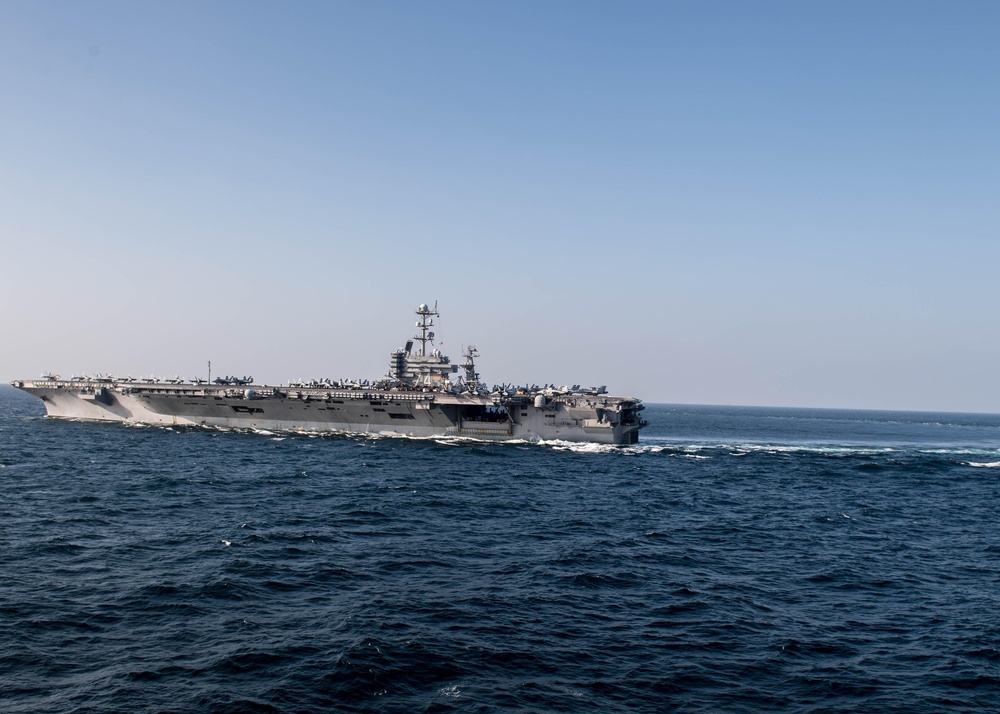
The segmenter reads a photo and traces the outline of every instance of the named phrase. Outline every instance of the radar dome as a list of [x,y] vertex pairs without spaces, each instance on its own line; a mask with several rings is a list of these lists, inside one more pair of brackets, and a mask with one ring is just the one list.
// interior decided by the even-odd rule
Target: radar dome
[[425,304],[420,304],[418,309],[420,312],[424,312],[428,310],[428,306]]

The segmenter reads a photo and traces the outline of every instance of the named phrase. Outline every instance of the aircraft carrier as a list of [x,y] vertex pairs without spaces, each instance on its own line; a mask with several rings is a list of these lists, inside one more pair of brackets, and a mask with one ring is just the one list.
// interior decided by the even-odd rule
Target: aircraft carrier
[[639,431],[647,423],[639,416],[644,407],[638,398],[609,396],[605,387],[484,385],[474,365],[478,352],[472,345],[464,352],[462,365],[453,363],[435,347],[434,318],[438,316],[437,308],[423,304],[416,310],[418,334],[390,355],[390,370],[384,378],[373,381],[319,380],[293,382],[277,386],[254,386],[252,377],[205,379],[135,379],[101,375],[66,379],[48,373],[39,380],[15,380],[12,385],[42,399],[49,417],[102,421],[280,431],[333,432],[419,436],[453,436],[495,441],[522,440],[559,440],[623,445],[637,443]]

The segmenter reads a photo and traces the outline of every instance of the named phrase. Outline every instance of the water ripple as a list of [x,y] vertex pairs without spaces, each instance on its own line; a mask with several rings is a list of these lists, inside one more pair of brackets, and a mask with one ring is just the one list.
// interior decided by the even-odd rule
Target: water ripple
[[0,562],[5,582],[0,594],[0,700],[9,712],[211,711],[216,712],[386,711],[860,711],[995,711],[1000,691],[1000,627],[995,593],[1000,592],[1000,536],[993,524],[1000,504],[998,418],[980,415],[915,415],[651,406],[652,426],[639,446],[621,448],[558,442],[499,444],[443,439],[403,439],[122,427],[41,419],[37,402],[4,388],[0,392]]

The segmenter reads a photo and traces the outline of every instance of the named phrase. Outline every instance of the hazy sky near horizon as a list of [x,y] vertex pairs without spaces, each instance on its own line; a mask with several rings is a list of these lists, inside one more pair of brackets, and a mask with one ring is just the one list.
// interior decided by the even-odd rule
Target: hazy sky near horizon
[[439,301],[442,349],[457,359],[462,344],[477,344],[486,381],[600,384],[656,402],[1000,412],[1000,41],[1000,2],[465,2],[143,2],[3,0],[0,17],[0,379],[34,378],[44,370],[196,376],[207,369],[275,382],[301,377],[378,377],[388,368],[388,355],[412,334],[417,303]]

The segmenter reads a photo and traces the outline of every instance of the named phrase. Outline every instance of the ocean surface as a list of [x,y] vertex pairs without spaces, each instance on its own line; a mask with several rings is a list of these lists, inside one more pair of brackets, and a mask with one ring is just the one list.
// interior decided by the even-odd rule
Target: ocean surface
[[46,419],[39,400],[0,386],[0,709],[4,712],[713,712],[1000,711],[1000,416],[650,405],[640,446],[622,447],[556,443],[489,444],[443,439],[365,438],[110,425]]

